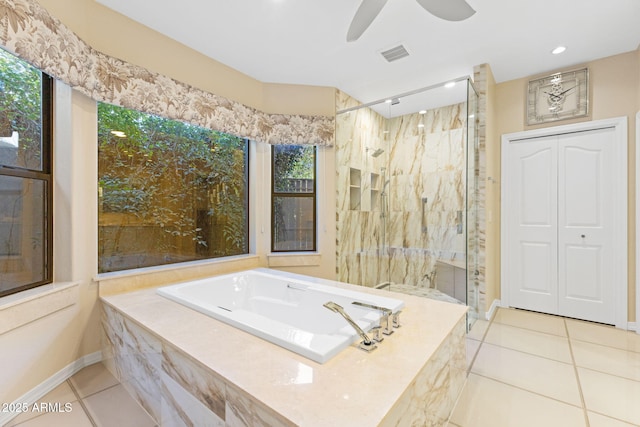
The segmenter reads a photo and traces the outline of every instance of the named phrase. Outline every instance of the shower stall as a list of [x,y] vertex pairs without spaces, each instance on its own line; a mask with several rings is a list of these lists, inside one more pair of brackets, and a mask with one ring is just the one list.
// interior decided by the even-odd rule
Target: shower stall
[[470,78],[455,79],[455,85],[436,85],[364,105],[344,93],[338,93],[336,127],[337,206],[337,279],[345,282],[469,305],[469,326],[478,316],[478,223],[477,219],[478,169],[478,97]]

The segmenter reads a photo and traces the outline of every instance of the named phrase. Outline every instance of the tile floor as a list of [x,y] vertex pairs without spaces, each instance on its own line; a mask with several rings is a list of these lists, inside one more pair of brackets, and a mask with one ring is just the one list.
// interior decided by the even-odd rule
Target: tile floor
[[[640,426],[640,335],[596,324],[517,310],[499,309],[492,322],[478,321],[467,337],[467,352],[470,368],[468,381],[451,416],[449,427],[574,427],[619,427]],[[73,409],[68,413],[26,413],[12,420],[6,427],[66,426],[143,427],[156,425],[102,364],[98,363],[82,370],[43,398],[41,402],[71,402]]]
[[467,352],[470,369],[468,380],[450,419],[449,427],[541,427],[619,427],[640,426],[640,335],[597,324],[518,310],[500,308],[491,322],[479,321],[468,335]]
[[71,403],[71,410],[67,412],[54,412],[48,413],[32,412],[24,413],[10,421],[5,427],[97,427],[152,427],[156,425],[152,419],[100,362],[83,369],[38,401],[64,404]]

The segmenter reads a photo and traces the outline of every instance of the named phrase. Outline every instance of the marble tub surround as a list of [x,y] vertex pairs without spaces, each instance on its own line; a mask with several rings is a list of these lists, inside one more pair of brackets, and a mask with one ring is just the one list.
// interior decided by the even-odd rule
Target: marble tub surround
[[160,425],[190,424],[203,425],[197,421],[207,419],[210,425],[320,426],[335,425],[345,426],[444,425],[465,380],[466,364],[464,335],[466,307],[320,279],[312,279],[320,283],[383,296],[393,296],[404,300],[406,305],[401,316],[402,327],[371,353],[362,352],[352,345],[325,364],[317,363],[159,296],[151,289],[116,295],[103,296],[106,364]]

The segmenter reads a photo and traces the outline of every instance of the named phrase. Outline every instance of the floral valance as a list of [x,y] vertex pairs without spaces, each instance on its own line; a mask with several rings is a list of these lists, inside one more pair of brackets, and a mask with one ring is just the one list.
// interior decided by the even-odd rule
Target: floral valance
[[334,119],[330,117],[274,114],[269,114],[214,94],[193,87],[162,75],[104,54],[92,48],[58,20],[50,15],[36,0],[0,0],[0,42],[3,47],[47,73],[96,100],[187,122],[258,141],[273,144],[294,144],[333,145],[334,131]]

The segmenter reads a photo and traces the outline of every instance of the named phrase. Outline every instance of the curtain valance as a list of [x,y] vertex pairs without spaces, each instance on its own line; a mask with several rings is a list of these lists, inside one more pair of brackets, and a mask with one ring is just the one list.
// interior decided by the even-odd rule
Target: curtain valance
[[57,79],[62,81],[93,99],[182,121],[262,142],[273,144],[309,144],[327,146],[333,145],[334,133],[334,121],[333,117],[273,114],[269,114],[214,94],[193,87],[168,77],[104,54],[92,48],[58,20],[50,15],[36,0],[0,0],[0,42],[3,47]]

